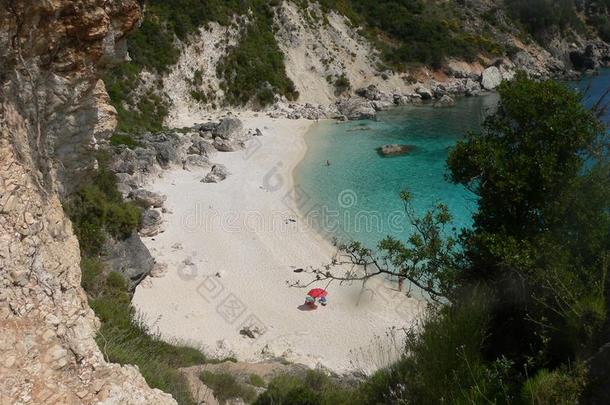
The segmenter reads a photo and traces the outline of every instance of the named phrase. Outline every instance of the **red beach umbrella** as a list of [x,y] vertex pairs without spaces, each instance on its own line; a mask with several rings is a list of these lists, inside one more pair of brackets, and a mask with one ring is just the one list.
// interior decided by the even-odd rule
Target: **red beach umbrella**
[[311,290],[310,290],[307,295],[312,296],[310,297],[317,298],[326,297],[328,293],[327,292],[327,291],[321,288],[315,288]]

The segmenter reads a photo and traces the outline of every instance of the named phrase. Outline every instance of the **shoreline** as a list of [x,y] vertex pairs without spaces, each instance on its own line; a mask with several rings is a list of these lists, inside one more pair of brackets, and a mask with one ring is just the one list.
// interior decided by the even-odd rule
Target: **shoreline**
[[[217,153],[212,160],[226,165],[231,175],[223,182],[216,184],[198,183],[205,172],[191,172],[175,169],[164,172],[162,178],[153,180],[149,188],[167,195],[168,213],[164,215],[164,232],[152,238],[142,238],[157,262],[168,265],[165,274],[147,278],[136,290],[132,303],[152,333],[159,333],[164,339],[180,341],[202,349],[209,356],[219,358],[235,355],[240,361],[258,361],[279,357],[311,367],[324,367],[338,373],[358,371],[369,373],[392,362],[400,353],[400,338],[395,336],[396,328],[409,327],[426,305],[395,290],[395,285],[382,279],[371,279],[364,289],[361,284],[340,285],[334,282],[329,288],[329,306],[303,312],[302,306],[307,289],[291,288],[286,284],[295,280],[310,281],[307,274],[295,274],[294,269],[320,267],[331,262],[335,250],[329,242],[307,226],[301,226],[304,221],[295,201],[285,201],[296,186],[295,171],[308,152],[305,137],[313,128],[314,121],[281,119],[239,114],[246,128],[261,128],[264,135],[251,140],[245,151]],[[260,329],[253,339],[244,335],[244,325]],[[196,227],[190,230],[188,221],[194,218]],[[387,339],[394,343],[394,349],[387,349]],[[317,283],[310,288],[326,286]]]

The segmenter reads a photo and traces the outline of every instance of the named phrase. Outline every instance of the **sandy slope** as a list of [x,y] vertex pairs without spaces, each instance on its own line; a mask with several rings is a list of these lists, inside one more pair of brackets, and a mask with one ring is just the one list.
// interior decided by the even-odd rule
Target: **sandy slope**
[[[265,135],[253,139],[246,151],[219,154],[212,160],[226,165],[232,175],[220,184],[206,184],[199,181],[205,174],[179,170],[169,171],[150,188],[168,195],[166,206],[171,212],[165,216],[165,232],[144,241],[158,261],[169,266],[164,277],[147,279],[137,290],[133,302],[149,325],[165,337],[189,342],[217,355],[235,354],[240,360],[253,360],[273,356],[284,356],[289,360],[313,366],[320,364],[340,372],[356,368],[367,371],[384,365],[392,358],[394,345],[386,335],[389,328],[408,325],[422,305],[395,290],[395,285],[379,280],[371,281],[364,292],[360,283],[349,286],[334,284],[329,287],[329,305],[310,312],[299,310],[307,290],[288,287],[286,282],[308,277],[292,272],[296,268],[328,264],[334,253],[332,245],[302,224],[293,203],[284,197],[294,188],[291,172],[306,151],[303,136],[311,125],[310,121],[275,120],[251,117],[245,120],[247,127],[259,127]],[[254,340],[239,334],[243,324],[257,323],[263,334]]]

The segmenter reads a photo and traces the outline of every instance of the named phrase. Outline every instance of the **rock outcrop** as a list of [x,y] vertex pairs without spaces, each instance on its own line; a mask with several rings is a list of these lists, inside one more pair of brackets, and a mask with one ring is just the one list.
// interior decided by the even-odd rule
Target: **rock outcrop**
[[78,243],[60,203],[59,194],[77,186],[80,174],[97,164],[88,152],[96,147],[94,135],[105,136],[112,132],[114,111],[104,104],[107,96],[99,83],[100,69],[125,57],[124,36],[137,23],[140,11],[137,1],[69,0],[0,1],[0,403],[92,403],[167,404],[176,402],[170,396],[148,386],[135,367],[107,363],[94,340],[98,323],[80,286],[80,255]]
[[363,98],[357,97],[351,97],[353,98],[344,99],[337,102],[337,108],[339,112],[350,120],[354,120],[373,119],[376,117],[376,111],[373,105],[370,101]]
[[446,107],[450,107],[455,105],[455,100],[451,97],[447,95],[444,95],[432,105],[435,107],[440,108]]
[[133,290],[142,279],[152,271],[155,262],[152,256],[138,235],[135,233],[125,240],[119,241],[108,238],[104,249],[105,255],[103,259],[109,271],[114,271],[122,274],[129,283],[129,287]]
[[224,180],[228,177],[229,173],[225,165],[218,164],[213,166],[211,170],[202,180],[202,182],[209,183],[218,183]]

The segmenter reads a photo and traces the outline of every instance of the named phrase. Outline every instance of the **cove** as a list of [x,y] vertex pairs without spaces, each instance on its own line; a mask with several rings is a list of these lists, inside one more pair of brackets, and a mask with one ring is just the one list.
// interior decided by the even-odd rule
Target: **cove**
[[[305,199],[310,201],[308,207],[317,206],[315,216],[305,208],[302,213],[314,227],[325,236],[343,241],[356,240],[373,249],[380,240],[389,235],[405,240],[411,232],[411,225],[404,215],[404,208],[398,194],[403,190],[411,191],[415,213],[419,216],[440,202],[448,206],[453,217],[453,223],[446,233],[453,234],[472,225],[472,216],[477,208],[476,198],[469,190],[447,181],[446,159],[451,148],[469,131],[478,131],[486,115],[496,107],[498,100],[497,93],[482,96],[458,99],[456,105],[450,108],[435,108],[430,105],[407,106],[380,113],[377,121],[362,121],[341,123],[323,122],[315,125],[306,136],[307,153],[294,172],[294,181]],[[571,82],[568,86],[582,90],[589,89],[585,104],[589,107],[610,85],[610,70],[603,70],[600,74],[583,78],[580,82]],[[385,144],[405,144],[414,146],[410,153],[402,156],[382,157],[376,150]]]

